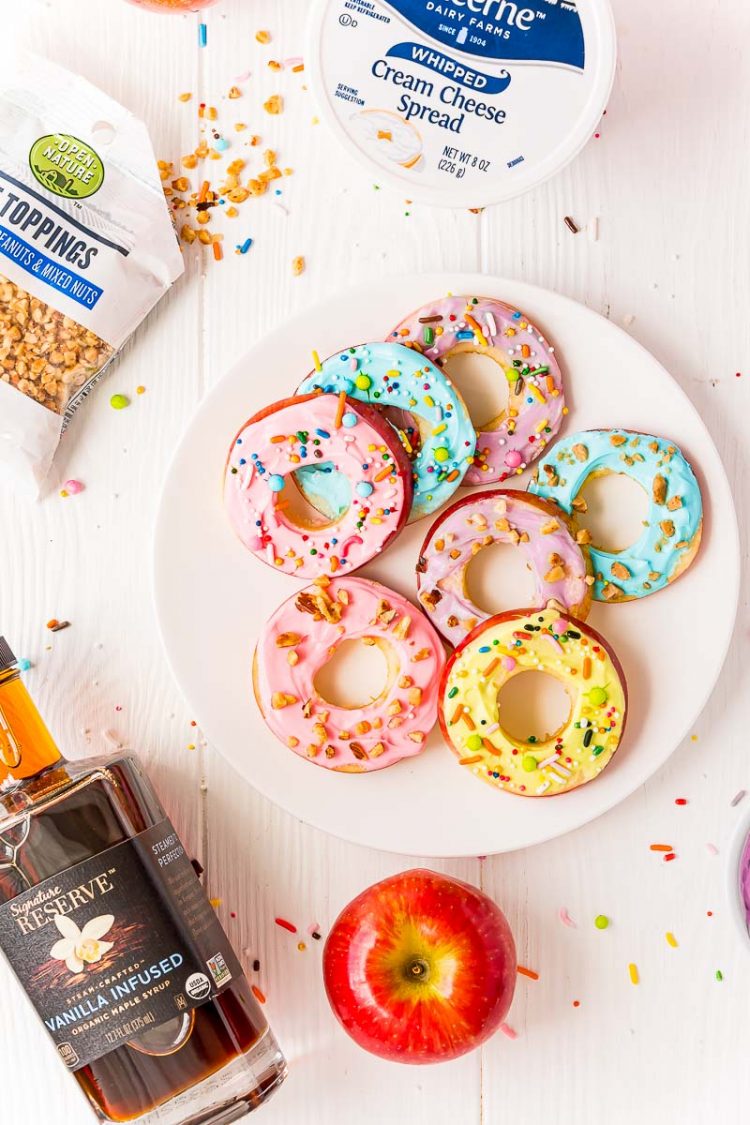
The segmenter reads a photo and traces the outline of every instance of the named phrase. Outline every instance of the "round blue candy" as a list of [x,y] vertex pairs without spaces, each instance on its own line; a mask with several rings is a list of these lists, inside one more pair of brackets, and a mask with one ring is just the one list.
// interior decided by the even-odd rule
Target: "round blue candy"
[[268,484],[272,492],[281,492],[285,486],[285,480],[284,476],[277,474],[271,474],[268,479]]
[[348,412],[343,415],[342,420],[343,426],[347,428],[351,428],[357,425],[358,421],[357,417],[354,413]]
[[355,489],[356,493],[361,497],[365,498],[371,495],[374,490],[373,484],[368,481],[361,481],[356,484]]

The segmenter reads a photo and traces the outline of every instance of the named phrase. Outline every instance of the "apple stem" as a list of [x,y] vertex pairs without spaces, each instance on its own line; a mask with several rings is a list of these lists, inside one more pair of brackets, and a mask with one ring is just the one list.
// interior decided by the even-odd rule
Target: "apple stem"
[[420,958],[416,958],[407,964],[406,969],[406,974],[409,979],[423,980],[427,976],[429,969],[427,962]]

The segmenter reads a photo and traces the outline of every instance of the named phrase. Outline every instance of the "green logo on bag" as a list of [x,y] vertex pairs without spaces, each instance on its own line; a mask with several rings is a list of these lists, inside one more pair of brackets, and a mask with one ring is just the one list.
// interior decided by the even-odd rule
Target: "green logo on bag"
[[104,180],[104,168],[101,159],[93,148],[73,135],[59,134],[41,136],[33,145],[29,154],[29,165],[36,180],[55,195],[70,199],[81,199],[91,196],[99,190]]

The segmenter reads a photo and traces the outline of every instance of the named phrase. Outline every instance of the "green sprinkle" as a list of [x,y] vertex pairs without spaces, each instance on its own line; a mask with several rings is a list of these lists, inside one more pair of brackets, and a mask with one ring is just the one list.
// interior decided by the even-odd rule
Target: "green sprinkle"
[[594,757],[598,757],[602,752],[603,754],[605,747],[600,745],[594,747],[592,753]]
[[423,340],[426,346],[430,346],[434,343],[434,331],[432,327],[425,325],[423,331]]
[[723,981],[723,974],[721,970],[716,970],[715,979],[719,982]]
[[525,772],[534,772],[538,766],[538,760],[532,755],[525,755],[522,760],[522,767]]
[[130,400],[125,394],[113,394],[110,399],[110,405],[113,409],[122,410],[130,405]]
[[595,917],[594,922],[596,928],[600,930],[604,930],[608,928],[609,924],[609,920],[607,916],[600,914]]
[[454,698],[457,693],[458,695],[458,690],[459,690],[457,686],[453,686],[448,693],[448,698],[450,699]]

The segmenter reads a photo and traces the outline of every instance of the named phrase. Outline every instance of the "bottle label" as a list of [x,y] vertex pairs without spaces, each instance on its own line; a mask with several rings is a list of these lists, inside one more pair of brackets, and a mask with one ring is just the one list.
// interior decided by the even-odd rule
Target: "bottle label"
[[487,203],[520,191],[557,170],[590,135],[603,108],[608,85],[602,82],[601,33],[595,31],[590,1],[580,5],[568,0],[387,0],[321,0],[321,33],[313,68],[326,109],[358,152],[400,181],[407,196],[460,205]]
[[76,1071],[127,1042],[133,1049],[152,1054],[172,1053],[187,1037],[192,1027],[192,1009],[212,999],[243,972],[169,819],[159,824],[35,886],[0,906],[0,945],[69,1068]]

